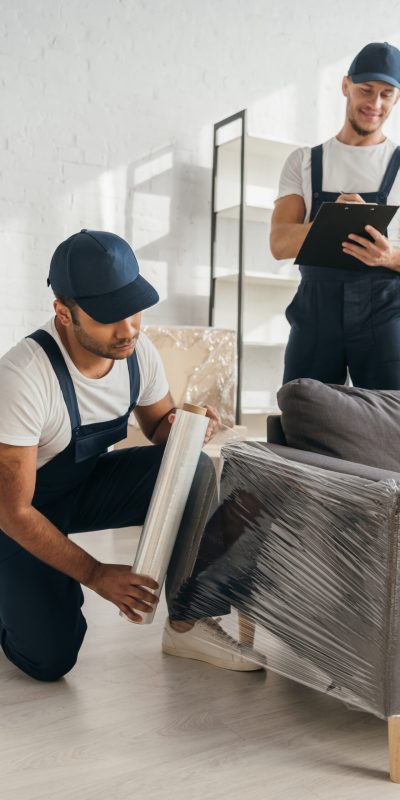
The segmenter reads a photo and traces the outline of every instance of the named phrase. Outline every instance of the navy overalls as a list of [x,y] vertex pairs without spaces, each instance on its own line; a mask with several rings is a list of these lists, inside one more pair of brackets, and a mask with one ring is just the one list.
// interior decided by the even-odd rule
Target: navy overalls
[[[107,452],[108,447],[126,437],[128,417],[138,398],[140,383],[138,362],[135,351],[127,360],[130,380],[130,404],[125,414],[118,419],[82,426],[74,386],[61,351],[53,337],[45,331],[39,330],[30,335],[45,351],[56,374],[71,421],[71,440],[66,448],[38,470],[32,505],[65,534],[143,524],[165,447],[160,445],[121,449]],[[1,644],[6,656],[24,672],[40,680],[55,680],[70,670],[74,665],[87,628],[82,612],[83,592],[78,582],[39,560],[0,530],[0,630]],[[202,453],[167,574],[166,593],[169,607],[183,580],[191,574],[201,544],[206,544],[207,536],[202,536],[210,511],[216,508],[216,480],[212,462]],[[227,613],[225,603],[211,608],[209,613]]]
[[[302,278],[297,293],[285,312],[292,329],[286,350],[283,383],[299,378],[311,378],[326,383],[345,384],[348,369],[354,386],[372,389],[400,390],[400,274],[383,267],[370,267],[359,262],[359,267],[340,269],[301,265],[300,270]],[[311,149],[312,208],[310,218],[312,222],[322,202],[335,202],[340,193],[322,192],[323,174],[323,149],[321,144]],[[386,204],[400,165],[400,147],[397,147],[392,156],[378,191],[360,194],[367,203]]]

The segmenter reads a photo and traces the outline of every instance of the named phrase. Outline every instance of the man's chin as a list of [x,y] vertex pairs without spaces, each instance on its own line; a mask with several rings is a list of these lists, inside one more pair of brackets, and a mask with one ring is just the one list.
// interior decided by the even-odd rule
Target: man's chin
[[366,137],[379,131],[381,127],[381,123],[377,124],[371,123],[368,128],[364,127],[365,123],[363,124],[359,124],[354,120],[350,118],[350,122],[353,129],[358,135]]

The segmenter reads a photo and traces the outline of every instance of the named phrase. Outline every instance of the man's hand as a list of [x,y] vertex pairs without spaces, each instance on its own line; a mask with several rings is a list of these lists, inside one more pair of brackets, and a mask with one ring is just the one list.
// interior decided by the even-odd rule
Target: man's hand
[[373,241],[354,234],[349,234],[348,239],[352,240],[342,242],[343,252],[354,257],[367,266],[375,267],[382,266],[397,272],[400,271],[400,249],[393,247],[388,239],[372,226],[368,225],[364,228],[373,239]]
[[[217,410],[213,407],[208,405],[203,405],[207,410],[206,416],[210,419],[206,432],[204,440],[204,444],[207,444],[216,429],[221,423],[220,415]],[[168,417],[168,421],[172,424],[175,418],[175,414],[171,413]]]
[[142,617],[135,611],[140,610],[145,613],[152,611],[154,604],[158,603],[159,599],[147,589],[157,590],[158,586],[157,582],[150,577],[132,573],[130,567],[126,565],[104,564],[98,563],[94,571],[93,578],[86,585],[102,597],[113,603],[133,622],[142,622]]
[[334,202],[339,203],[365,203],[365,202],[362,197],[358,194],[340,194],[336,201]]
[[218,427],[221,423],[220,415],[217,410],[213,407],[206,405],[207,413],[206,415],[210,420],[205,436],[204,443],[206,444],[210,439]]

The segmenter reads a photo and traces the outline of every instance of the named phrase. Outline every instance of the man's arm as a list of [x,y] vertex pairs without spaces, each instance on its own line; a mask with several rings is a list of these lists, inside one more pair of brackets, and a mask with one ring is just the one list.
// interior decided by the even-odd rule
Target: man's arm
[[141,429],[145,436],[154,444],[164,444],[167,440],[171,426],[169,419],[169,415],[176,413],[176,407],[169,391],[160,401],[144,406],[136,406],[134,410],[134,414],[138,421]]
[[133,608],[145,611],[151,610],[147,604],[158,600],[153,595],[142,587],[157,588],[157,583],[150,578],[133,574],[128,565],[109,565],[100,563],[62,533],[42,514],[32,506],[36,480],[37,446],[19,447],[0,443],[0,528],[29,552],[45,563],[71,577],[115,604],[134,621],[140,621],[140,616],[133,612]]
[[22,447],[0,444],[0,527],[6,534],[39,559],[86,585],[90,580],[97,563],[91,556],[64,536],[49,520],[32,506],[36,477],[37,446]]
[[[295,258],[301,247],[311,227],[312,223],[303,223],[306,211],[304,200],[302,196],[296,194],[292,194],[279,198],[276,202],[271,221],[270,244],[271,254],[277,259]],[[340,194],[335,202],[340,203],[358,202],[361,203],[365,202],[359,194]]]
[[[144,406],[136,406],[134,412],[142,431],[149,440],[154,444],[164,444],[167,440],[176,409],[173,399],[169,391],[166,396],[156,403]],[[208,442],[216,425],[220,423],[219,413],[213,407],[206,405],[207,415],[210,419],[209,425],[205,437],[205,443]]]
[[270,244],[271,253],[275,259],[285,259],[294,258],[300,249],[311,227],[311,223],[304,223],[306,212],[304,200],[302,196],[296,194],[292,194],[279,198],[276,202],[271,221]]

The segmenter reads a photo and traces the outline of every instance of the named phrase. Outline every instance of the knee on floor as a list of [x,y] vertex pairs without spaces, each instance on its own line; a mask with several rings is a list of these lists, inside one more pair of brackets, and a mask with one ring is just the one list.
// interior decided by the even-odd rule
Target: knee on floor
[[58,634],[52,638],[50,634],[47,642],[36,643],[35,648],[27,645],[26,650],[19,645],[18,649],[7,637],[3,638],[2,644],[4,652],[8,659],[24,673],[37,680],[47,682],[57,681],[71,670],[76,663],[78,655],[86,629],[86,624],[78,637],[69,635],[64,631],[64,638]]
[[67,649],[65,647],[61,650],[43,653],[33,656],[29,656],[14,652],[11,648],[3,645],[4,652],[8,659],[25,674],[39,681],[48,682],[53,682],[58,680],[68,673],[75,665],[78,657],[79,647]]
[[28,674],[35,679],[44,682],[53,682],[58,680],[71,671],[75,665],[77,660],[79,649],[74,649],[76,650],[63,653],[55,653],[38,663],[34,664]]

